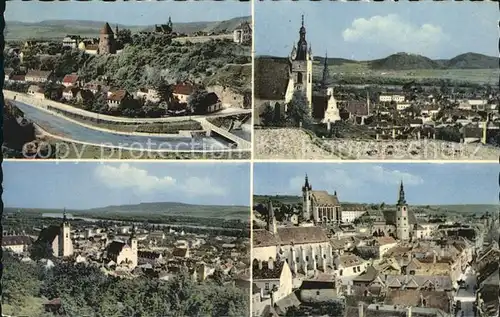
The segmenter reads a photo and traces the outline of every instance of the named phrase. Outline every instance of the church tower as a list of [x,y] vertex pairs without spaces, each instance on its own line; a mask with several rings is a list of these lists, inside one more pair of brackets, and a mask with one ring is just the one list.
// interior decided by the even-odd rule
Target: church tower
[[399,193],[399,198],[397,203],[396,222],[396,230],[398,239],[404,241],[409,241],[409,233],[410,229],[409,224],[408,210],[408,206],[406,203],[403,182],[401,181]]
[[274,211],[274,207],[273,207],[271,199],[269,199],[267,208],[268,210],[267,224],[267,228],[266,229],[273,234],[277,234],[277,225],[275,216]]
[[311,193],[312,187],[309,183],[307,174],[306,173],[305,179],[305,183],[303,187],[302,188],[303,199],[302,204],[302,208],[303,220],[308,222],[311,218],[312,207],[311,200]]
[[304,17],[302,14],[302,24],[299,33],[299,40],[296,47],[294,44],[290,57],[291,71],[290,82],[287,89],[287,93],[285,102],[287,103],[291,100],[294,91],[298,90],[302,91],[307,99],[307,104],[312,114],[312,67],[313,59],[311,46],[307,44],[306,37],[306,29],[304,25]]
[[71,226],[67,218],[66,211],[65,209],[63,215],[63,220],[60,226],[60,231],[58,237],[58,245],[59,249],[58,251],[58,255],[62,257],[67,257],[72,255],[73,253],[73,244],[71,238]]
[[171,18],[169,15],[169,19],[167,25],[170,29],[171,32],[173,29],[173,24],[171,20]]
[[109,24],[106,22],[102,29],[100,30],[99,47],[99,54],[115,54],[116,52],[115,34],[113,32]]
[[138,244],[136,236],[135,224],[131,230],[130,237],[128,243],[132,251],[132,253],[130,257],[130,259],[134,268],[138,265]]

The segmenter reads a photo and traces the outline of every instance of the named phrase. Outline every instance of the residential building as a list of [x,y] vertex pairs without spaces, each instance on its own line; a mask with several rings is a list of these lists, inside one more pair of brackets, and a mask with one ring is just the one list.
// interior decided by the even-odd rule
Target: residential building
[[79,48],[78,47],[79,43],[81,39],[80,36],[76,35],[67,35],[67,36],[63,38],[63,47],[67,47],[73,49]]
[[172,93],[173,97],[178,100],[179,103],[187,103],[188,101],[188,97],[194,92],[195,88],[191,83],[183,82],[185,83],[180,83],[174,86]]
[[292,273],[288,264],[286,261],[275,261],[270,259],[266,262],[258,262],[258,264],[254,263],[253,270],[253,283],[259,288],[263,290],[262,294],[264,298],[271,298],[271,302],[276,303],[276,302],[292,293],[293,289],[293,280]]
[[45,90],[41,87],[37,85],[30,85],[28,89],[27,93],[37,99],[45,99]]
[[73,73],[72,74],[68,74],[64,76],[62,83],[62,85],[66,87],[70,87],[71,86],[76,87],[80,86],[80,82],[79,77],[77,74]]
[[252,28],[249,22],[243,22],[240,26],[233,31],[233,40],[235,43],[242,44],[246,44],[251,43],[252,39]]
[[115,109],[121,106],[124,101],[130,99],[131,97],[129,93],[125,90],[116,90],[118,91],[110,92],[108,94],[108,98],[107,96],[108,103],[108,107],[111,109]]
[[40,83],[44,83],[50,80],[52,73],[51,71],[41,71],[29,70],[26,75],[25,77],[25,81],[27,82]]
[[32,243],[31,239],[27,236],[23,235],[8,235],[2,237],[2,250],[5,251],[9,251],[14,253],[19,254],[26,252],[27,252]]

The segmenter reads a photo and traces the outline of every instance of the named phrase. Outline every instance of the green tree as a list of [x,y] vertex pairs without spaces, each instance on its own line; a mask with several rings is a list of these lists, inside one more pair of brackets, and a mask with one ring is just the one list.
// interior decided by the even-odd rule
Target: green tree
[[197,89],[189,96],[187,101],[188,105],[188,108],[191,113],[200,114],[202,114],[206,112],[206,106],[205,101],[207,97],[208,93],[206,90],[198,89]]
[[298,90],[294,92],[294,93],[290,102],[288,103],[287,108],[286,120],[289,125],[297,127],[302,123],[302,127],[309,128],[312,124],[312,119],[311,115],[310,110],[307,104],[307,99],[305,95],[302,91]]
[[271,106],[270,102],[266,102],[264,106],[264,108],[261,114],[260,113],[261,124],[264,126],[273,126],[275,123],[275,112],[274,107]]

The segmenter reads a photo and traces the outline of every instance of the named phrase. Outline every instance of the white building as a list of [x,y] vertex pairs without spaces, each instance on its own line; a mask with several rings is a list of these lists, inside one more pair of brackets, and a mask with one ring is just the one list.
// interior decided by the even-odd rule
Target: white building
[[393,101],[397,103],[403,103],[405,100],[405,96],[401,95],[380,95],[379,97],[379,101],[382,102],[389,102]]

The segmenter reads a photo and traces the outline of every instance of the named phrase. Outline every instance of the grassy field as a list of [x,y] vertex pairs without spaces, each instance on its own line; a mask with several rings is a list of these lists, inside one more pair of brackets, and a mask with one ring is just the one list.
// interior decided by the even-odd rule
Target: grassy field
[[[427,69],[405,70],[374,70],[370,68],[367,62],[360,62],[356,63],[345,63],[341,65],[328,65],[330,77],[336,80],[346,78],[357,79],[361,85],[367,79],[378,80],[388,80],[392,79],[425,82],[426,79],[439,79],[463,82],[468,82],[476,84],[484,84],[497,85],[500,73],[500,69]],[[322,77],[323,65],[318,61],[313,64],[313,77],[314,81],[320,81]]]

